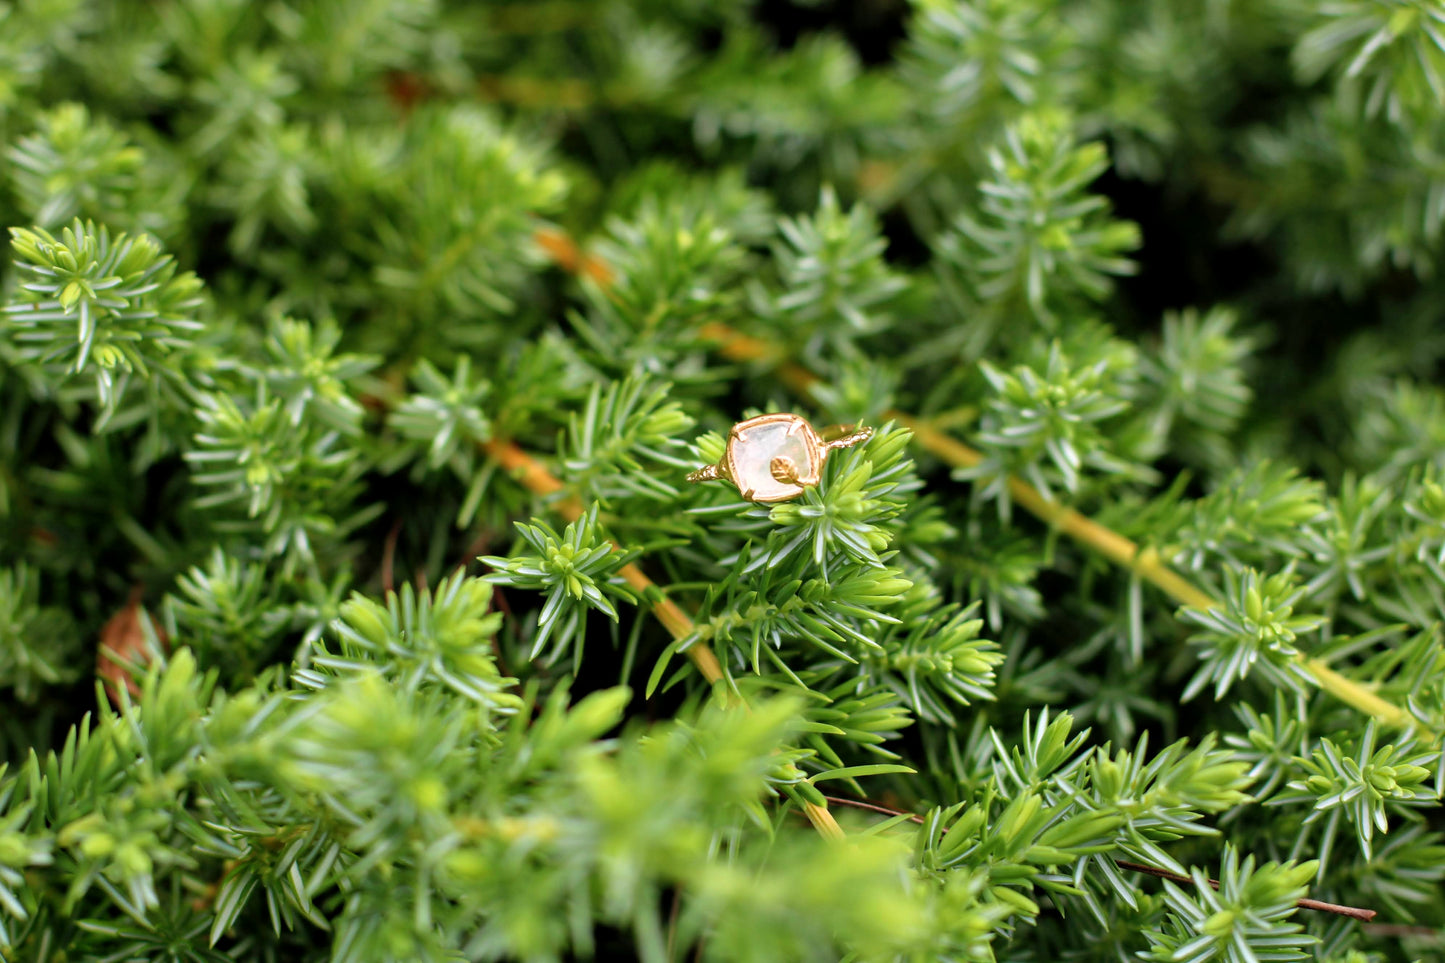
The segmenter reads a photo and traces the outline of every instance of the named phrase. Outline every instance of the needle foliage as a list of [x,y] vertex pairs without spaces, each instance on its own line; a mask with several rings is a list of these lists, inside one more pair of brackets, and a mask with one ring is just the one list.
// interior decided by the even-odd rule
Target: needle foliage
[[[0,294],[0,961],[406,963],[481,961],[1074,961],[1406,963],[1445,955],[1445,388],[1445,5],[1439,0],[877,0],[871,3],[612,0],[20,0],[0,4],[0,215],[10,232]],[[785,504],[751,504],[728,484],[687,485],[687,472],[722,458],[732,424],[770,410],[875,429],[867,443],[831,452],[818,485]],[[1373,925],[1300,908],[1304,897],[1379,911]]]

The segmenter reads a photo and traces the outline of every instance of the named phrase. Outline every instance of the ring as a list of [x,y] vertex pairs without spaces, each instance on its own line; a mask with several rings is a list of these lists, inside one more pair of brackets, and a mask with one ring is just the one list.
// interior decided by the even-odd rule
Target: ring
[[758,416],[734,425],[729,434],[726,451],[719,462],[691,472],[686,479],[691,483],[725,479],[734,483],[745,500],[761,503],[785,501],[801,495],[806,487],[817,485],[828,453],[835,449],[852,447],[868,440],[873,434],[872,427],[832,426],[819,432],[800,416],[787,413],[773,413]]

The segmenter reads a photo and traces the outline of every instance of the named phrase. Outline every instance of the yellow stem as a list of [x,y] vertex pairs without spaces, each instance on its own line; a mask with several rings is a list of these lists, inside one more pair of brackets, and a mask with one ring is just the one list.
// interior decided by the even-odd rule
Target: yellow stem
[[1320,660],[1300,655],[1297,660],[1323,690],[1362,712],[1366,713],[1393,727],[1406,728],[1417,725],[1419,721],[1407,711],[1380,697],[1368,688],[1345,677]]
[[[1137,543],[1095,522],[1072,509],[1048,498],[1031,485],[1016,477],[1009,477],[1007,484],[1012,500],[1043,521],[1096,551],[1111,561],[1136,573],[1182,604],[1208,609],[1218,603],[1215,599],[1170,569],[1152,547],[1141,550]],[[920,445],[954,467],[969,468],[983,462],[981,453],[940,431],[929,422],[899,411],[889,411],[885,416],[909,428]]]
[[[1215,598],[1170,568],[1153,547],[1141,549],[1137,543],[1053,500],[1019,478],[1010,476],[1007,483],[1012,500],[1043,521],[1154,585],[1175,601],[1195,608],[1208,609],[1220,604]],[[1301,655],[1296,660],[1321,689],[1351,706],[1392,726],[1404,728],[1417,722],[1409,713],[1377,695],[1369,688],[1342,675],[1322,661]],[[909,428],[920,445],[954,467],[973,467],[983,460],[981,453],[938,430],[929,423],[902,412],[891,411],[886,416]]]

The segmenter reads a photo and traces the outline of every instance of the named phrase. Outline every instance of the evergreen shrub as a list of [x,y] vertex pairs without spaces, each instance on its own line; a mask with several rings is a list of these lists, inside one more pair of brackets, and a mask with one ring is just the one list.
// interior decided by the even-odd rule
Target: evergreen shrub
[[[0,4],[0,215],[10,230],[0,317],[0,959],[14,963],[173,961],[1079,961],[1391,963],[1445,958],[1445,645],[1445,276],[1445,4],[1438,0],[506,0],[17,0]],[[687,485],[687,472],[719,460],[730,425],[770,410],[875,429],[868,443],[833,452],[820,483],[790,502],[753,505],[728,484]]]

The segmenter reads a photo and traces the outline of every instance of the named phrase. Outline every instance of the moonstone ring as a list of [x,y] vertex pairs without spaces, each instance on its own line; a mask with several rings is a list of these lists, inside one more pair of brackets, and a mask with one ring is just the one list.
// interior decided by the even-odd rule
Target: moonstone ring
[[745,500],[762,503],[786,501],[802,494],[806,487],[818,484],[827,454],[834,449],[851,447],[869,440],[874,429],[837,426],[818,432],[802,417],[787,413],[772,413],[758,416],[736,424],[731,430],[726,450],[720,462],[695,471],[686,476],[689,482],[728,480],[735,484]]

